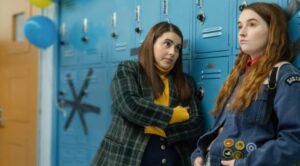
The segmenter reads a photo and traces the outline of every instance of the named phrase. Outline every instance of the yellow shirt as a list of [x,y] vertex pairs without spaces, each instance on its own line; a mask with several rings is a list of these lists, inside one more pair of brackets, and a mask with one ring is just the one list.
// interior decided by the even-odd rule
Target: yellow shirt
[[[153,101],[155,102],[153,103],[165,106],[169,106],[169,83],[167,75],[160,75],[160,77],[162,80],[164,84],[165,88],[161,96]],[[158,127],[154,126],[146,126],[144,132],[144,133],[149,134],[153,134],[158,135],[162,137],[166,137],[166,134],[164,130]]]
[[[163,83],[165,88],[161,96],[154,100],[154,103],[168,107],[170,103],[169,102],[169,98],[170,92],[169,85],[168,74],[169,70],[165,70],[161,68],[157,65],[155,65],[158,70],[160,75],[159,75]],[[169,123],[170,124],[181,122],[185,121],[189,119],[189,114],[186,107],[178,106],[174,108],[173,109],[172,116]],[[156,126],[146,126],[144,130],[144,133],[158,135],[162,137],[166,137],[166,134],[164,130]]]

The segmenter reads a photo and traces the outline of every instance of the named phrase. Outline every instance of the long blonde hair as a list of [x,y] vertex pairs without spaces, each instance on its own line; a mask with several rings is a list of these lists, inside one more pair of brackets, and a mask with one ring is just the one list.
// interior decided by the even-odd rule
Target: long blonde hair
[[241,83],[237,87],[237,84],[239,77],[244,71],[245,66],[249,55],[245,54],[241,50],[237,57],[235,65],[220,91],[219,95],[217,97],[215,106],[212,112],[214,115],[218,115],[223,107],[225,103],[233,92],[236,85],[237,88],[234,94],[233,98],[227,106],[226,106],[228,110],[235,112],[241,112],[250,105],[251,101],[257,96],[262,85],[264,81],[267,77],[273,66],[277,63],[281,61],[292,61],[294,57],[291,47],[289,43],[288,32],[287,18],[283,11],[279,6],[275,4],[267,3],[259,2],[261,3],[253,3],[248,6],[246,6],[243,10],[247,9],[256,12],[267,24],[269,29],[268,34],[268,42],[263,54],[257,63],[251,66],[251,69],[245,73],[244,78]]

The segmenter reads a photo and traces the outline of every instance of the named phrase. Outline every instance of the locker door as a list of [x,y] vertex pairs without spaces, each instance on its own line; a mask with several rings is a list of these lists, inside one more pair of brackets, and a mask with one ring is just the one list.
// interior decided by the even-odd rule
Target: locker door
[[74,19],[77,23],[78,28],[79,30],[79,34],[75,40],[79,41],[78,42],[78,48],[80,53],[79,60],[80,64],[91,64],[104,63],[107,58],[107,55],[110,50],[110,46],[107,41],[111,41],[108,30],[111,26],[111,18],[110,20],[112,9],[112,4],[107,2],[106,0],[99,0],[93,3],[91,2],[87,2],[80,6],[80,11],[81,15],[78,19]]
[[120,61],[122,60],[134,58],[134,56],[130,56],[130,49],[134,47],[135,43],[134,30],[134,11],[135,11],[134,6],[135,2],[133,1],[114,0],[113,3],[114,4],[113,8],[113,12],[111,17],[112,19],[111,35],[112,41],[112,61]]
[[78,59],[79,53],[77,52],[75,43],[73,41],[75,40],[74,36],[76,36],[76,31],[74,28],[76,27],[76,23],[74,19],[71,18],[78,18],[78,11],[77,13],[78,7],[75,2],[76,1],[70,1],[64,0],[61,2],[60,11],[60,38],[59,57],[61,65],[66,66],[70,65],[74,65],[78,63]]
[[[135,34],[135,39],[136,37],[135,44],[135,48],[137,48],[140,46],[148,32],[149,32],[150,28],[160,21],[160,8],[161,4],[160,1],[139,0],[138,0],[136,0],[135,11],[135,22],[134,26],[131,31],[133,31]],[[132,52],[133,54],[138,50],[136,50]]]
[[239,16],[241,12],[240,9],[241,9],[243,5],[250,4],[256,2],[263,2],[272,3],[276,3],[280,5],[282,4],[278,2],[281,0],[237,0],[236,5],[234,11],[235,9],[235,20],[237,21],[233,22],[234,26],[233,24],[235,35],[233,38],[235,39],[234,42],[235,40],[234,44],[236,49],[240,49],[239,43],[238,40],[238,28],[237,24]]
[[300,11],[298,11],[289,21],[289,35],[290,39],[295,46],[296,44],[296,46],[298,50],[298,55],[295,60],[294,63],[295,66],[300,69],[300,56],[299,52],[300,46]]
[[187,56],[190,52],[191,48],[190,47],[191,40],[192,24],[192,17],[193,1],[173,0],[162,0],[163,4],[162,9],[161,15],[162,13],[162,21],[169,21],[174,24],[178,26],[182,32],[184,37],[184,45],[183,54]]
[[202,109],[205,114],[206,121],[207,127],[211,127],[213,123],[213,118],[211,114],[209,114],[212,110],[213,107],[215,103],[215,99],[221,87],[227,76],[228,72],[228,57],[220,57],[218,58],[214,58],[198,59],[191,62],[191,73],[195,80],[196,81],[199,92],[201,91],[203,92],[198,94],[202,96],[201,98],[200,96],[200,109]]
[[[60,102],[60,109],[58,121],[58,147],[59,145],[58,154],[58,165],[86,166],[90,164],[98,148],[99,144],[103,138],[110,124],[111,119],[110,110],[110,106],[111,104],[109,96],[109,85],[111,78],[108,71],[105,67],[92,68],[93,72],[91,76],[87,77],[87,74],[90,68],[77,70],[73,69],[63,71],[61,76],[60,89],[64,95],[58,98],[67,101],[71,101],[75,102],[72,92],[68,83],[69,78],[64,76],[69,73],[70,73],[74,82],[74,88],[78,97],[86,78],[90,78],[90,81],[84,93],[85,95],[75,105],[71,105],[66,102]],[[75,106],[75,113],[67,129],[64,128],[73,111]],[[79,110],[83,111],[82,114],[83,119],[86,124],[86,133],[80,117]],[[95,113],[95,108],[100,109],[100,113]],[[86,109],[88,105],[89,109]]]
[[196,7],[196,12],[193,17],[195,24],[196,29],[195,32],[195,49],[197,53],[204,53],[216,51],[225,51],[229,50],[229,40],[230,28],[231,22],[230,9],[232,2],[229,0],[222,0],[224,1],[216,0],[197,0]]
[[183,60],[183,71],[186,73],[190,73],[190,60]]

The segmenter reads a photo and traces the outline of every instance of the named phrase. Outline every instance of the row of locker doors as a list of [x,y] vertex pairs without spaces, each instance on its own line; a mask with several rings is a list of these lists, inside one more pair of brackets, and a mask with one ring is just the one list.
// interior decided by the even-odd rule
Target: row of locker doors
[[[83,1],[83,0],[72,1],[68,0],[62,0],[60,11],[60,38],[61,42],[60,53],[60,61],[63,66],[68,66],[78,64],[84,65],[105,63],[110,62],[116,62],[126,59],[136,59],[136,54],[137,50],[150,28],[156,23],[160,21],[169,21],[179,26],[183,33],[185,42],[184,52],[185,58],[194,58],[213,57],[217,54],[209,54],[213,52],[227,51],[230,54],[232,50],[238,49],[238,45],[236,41],[237,28],[236,24],[240,6],[246,4],[257,1],[258,0],[239,0],[235,1],[227,0],[190,0],[186,1],[180,0],[158,0],[154,1],[142,0],[133,0],[129,1],[117,0],[113,0],[108,2],[104,0]],[[263,0],[269,2],[276,2],[286,7],[287,0]]]

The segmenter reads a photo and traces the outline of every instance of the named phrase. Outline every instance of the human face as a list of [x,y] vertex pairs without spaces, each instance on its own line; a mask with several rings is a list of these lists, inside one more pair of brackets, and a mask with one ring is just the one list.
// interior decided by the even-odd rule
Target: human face
[[156,65],[165,70],[171,70],[176,62],[179,56],[180,49],[182,48],[182,44],[181,39],[176,33],[172,32],[165,32],[159,37],[157,39],[154,44],[154,57]]
[[239,32],[238,37],[240,46],[242,51],[247,54],[251,56],[252,59],[257,57],[258,56],[262,55],[266,47],[268,40],[268,29],[269,29],[267,24],[257,13],[252,10],[248,9],[244,9],[240,15],[238,23]]

